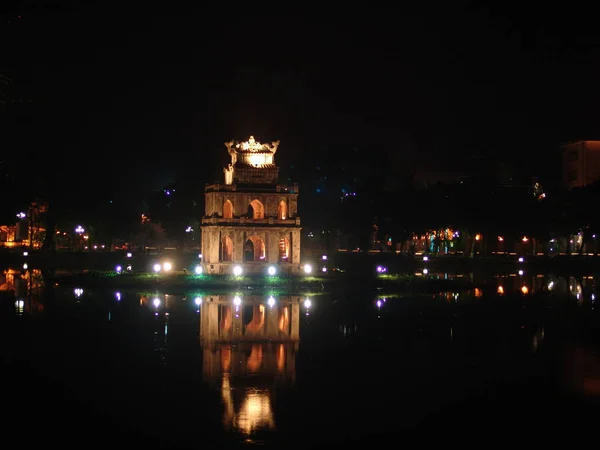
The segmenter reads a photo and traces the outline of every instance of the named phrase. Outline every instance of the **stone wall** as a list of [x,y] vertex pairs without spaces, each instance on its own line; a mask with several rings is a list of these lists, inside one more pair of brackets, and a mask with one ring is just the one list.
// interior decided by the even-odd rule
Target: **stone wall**
[[[266,266],[277,265],[281,267],[281,271],[295,273],[299,271],[302,262],[300,249],[301,237],[301,227],[263,227],[203,226],[202,231],[202,250],[204,269],[207,273],[230,273],[234,265],[243,265],[245,272],[252,271],[259,272],[264,271]],[[258,236],[265,243],[265,261],[244,261],[244,245],[251,236]],[[220,260],[220,254],[221,238],[228,235],[233,241],[233,254],[232,261],[225,262]],[[289,257],[287,262],[279,262],[279,240],[284,237],[289,241]]]
[[279,193],[256,193],[234,192],[209,192],[205,194],[205,217],[215,216],[223,217],[223,205],[228,199],[232,203],[234,217],[246,216],[248,207],[253,200],[258,200],[265,206],[265,217],[277,217],[279,203],[282,201],[286,202],[288,211],[287,217],[295,217],[297,214],[298,194],[292,194],[283,192]]

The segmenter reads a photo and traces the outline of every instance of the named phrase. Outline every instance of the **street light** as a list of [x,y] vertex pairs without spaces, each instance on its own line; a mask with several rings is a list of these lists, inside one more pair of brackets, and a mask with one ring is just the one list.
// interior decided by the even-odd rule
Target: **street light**
[[78,225],[75,229],[75,233],[79,235],[79,242],[80,248],[83,247],[83,242],[81,238],[85,230],[81,225]]

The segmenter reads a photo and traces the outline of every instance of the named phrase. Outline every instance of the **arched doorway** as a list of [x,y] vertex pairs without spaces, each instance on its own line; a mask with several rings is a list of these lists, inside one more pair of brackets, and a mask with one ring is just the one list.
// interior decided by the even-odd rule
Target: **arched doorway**
[[285,333],[289,333],[290,321],[290,315],[289,306],[284,306],[280,311],[279,317],[278,320],[278,326],[279,330]]
[[259,305],[253,305],[252,308],[251,318],[250,322],[246,324],[246,331],[250,333],[256,333],[261,330],[264,324],[265,320],[265,306],[261,304]]
[[223,205],[223,218],[225,218],[229,219],[233,218],[233,206],[231,201],[230,200],[226,200]]
[[289,246],[289,242],[288,238],[284,236],[280,238],[278,246],[278,260],[281,262],[288,262],[289,260],[289,255],[290,251]]
[[282,220],[286,219],[288,215],[288,211],[287,204],[283,199],[279,203],[278,207],[277,214],[278,219]]
[[248,218],[257,219],[264,219],[264,205],[258,200],[256,199],[251,202],[250,203],[248,207]]
[[232,261],[233,251],[233,243],[232,239],[228,236],[224,236],[222,239],[221,246],[221,261],[225,262],[229,262]]
[[264,261],[266,254],[264,241],[260,237],[256,236],[250,236],[247,240],[244,246],[244,261],[250,262],[251,261]]

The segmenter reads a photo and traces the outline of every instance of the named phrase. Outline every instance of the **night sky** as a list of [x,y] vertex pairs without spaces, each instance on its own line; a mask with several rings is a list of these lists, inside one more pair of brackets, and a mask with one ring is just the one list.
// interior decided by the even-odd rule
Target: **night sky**
[[[2,56],[0,70],[13,77],[14,98],[34,101],[26,112],[2,124],[10,154],[42,160],[99,189],[136,191],[184,178],[200,186],[218,176],[228,156],[222,142],[254,135],[262,141],[282,140],[276,161],[283,167],[309,160],[324,149],[363,146],[373,149],[372,158],[385,158],[391,171],[405,173],[418,168],[434,169],[459,167],[473,155],[505,160],[534,175],[552,170],[559,143],[569,139],[600,139],[599,103],[600,99],[600,41],[591,11],[538,10],[442,9],[433,4],[418,10],[347,11],[323,7],[319,13],[242,15],[232,4],[228,12],[206,9],[190,11],[132,11],[121,8],[100,10],[56,4],[8,10],[2,17]],[[49,147],[55,156],[50,163],[45,160]]]

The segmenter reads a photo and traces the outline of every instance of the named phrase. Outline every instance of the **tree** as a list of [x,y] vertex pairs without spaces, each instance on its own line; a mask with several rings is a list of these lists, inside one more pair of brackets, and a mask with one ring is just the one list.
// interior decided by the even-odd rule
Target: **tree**
[[7,104],[8,99],[7,88],[10,84],[12,80],[7,76],[1,72],[0,73],[0,108],[5,108]]

